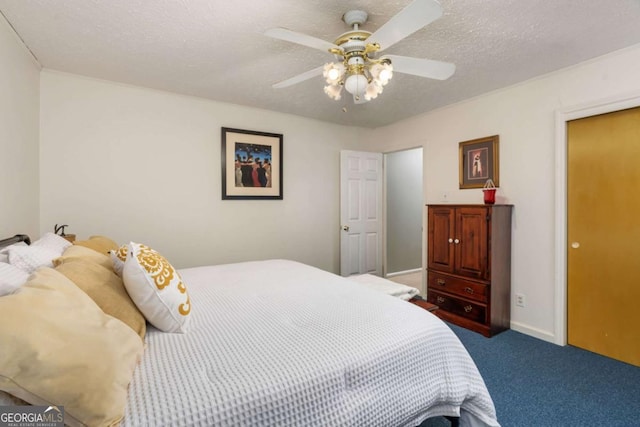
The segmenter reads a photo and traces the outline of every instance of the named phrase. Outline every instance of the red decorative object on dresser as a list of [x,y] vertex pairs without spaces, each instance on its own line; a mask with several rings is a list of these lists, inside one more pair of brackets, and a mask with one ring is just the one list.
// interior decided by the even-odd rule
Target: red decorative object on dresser
[[427,275],[428,287],[427,300],[440,308],[433,313],[447,321],[489,337],[510,328],[510,270],[512,205],[428,205],[428,252]]

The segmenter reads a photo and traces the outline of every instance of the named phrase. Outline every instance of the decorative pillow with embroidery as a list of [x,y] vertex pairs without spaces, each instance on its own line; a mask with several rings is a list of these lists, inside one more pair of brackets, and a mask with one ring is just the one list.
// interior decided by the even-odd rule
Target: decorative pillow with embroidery
[[158,329],[167,332],[176,332],[183,333],[187,331],[190,319],[191,303],[186,286],[173,266],[161,255],[147,246],[132,242],[128,246],[128,253],[123,271],[123,278],[125,286],[131,298],[149,322]]
[[115,250],[110,250],[109,253],[113,266],[113,270],[118,276],[122,277],[124,266],[127,258],[128,248],[127,250],[128,245],[124,245]]

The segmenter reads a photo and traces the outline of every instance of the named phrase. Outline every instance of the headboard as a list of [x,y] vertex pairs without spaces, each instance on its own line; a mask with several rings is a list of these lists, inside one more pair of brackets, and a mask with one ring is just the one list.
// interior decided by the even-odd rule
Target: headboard
[[20,234],[19,234],[12,237],[1,240],[0,241],[0,248],[21,242],[25,242],[27,245],[31,245],[31,241],[28,235]]

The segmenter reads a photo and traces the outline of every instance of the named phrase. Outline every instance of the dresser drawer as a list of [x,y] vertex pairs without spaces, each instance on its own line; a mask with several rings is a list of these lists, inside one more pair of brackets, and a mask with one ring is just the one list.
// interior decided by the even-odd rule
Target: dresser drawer
[[438,305],[439,309],[449,312],[476,322],[486,323],[486,306],[472,301],[461,299],[434,291],[430,289],[428,293],[428,301],[434,304]]
[[488,285],[440,274],[428,270],[428,287],[436,291],[442,291],[461,296],[465,298],[472,299],[482,302],[488,302],[487,298],[488,292]]

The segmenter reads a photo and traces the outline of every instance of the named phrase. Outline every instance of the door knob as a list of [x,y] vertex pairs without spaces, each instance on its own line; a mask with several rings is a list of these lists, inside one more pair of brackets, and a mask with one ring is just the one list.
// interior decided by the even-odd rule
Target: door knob
[[455,239],[454,242],[455,244],[459,244],[460,242],[460,240],[459,239]]
[[572,242],[571,245],[572,248],[576,249],[580,247],[580,243],[578,242]]
[[350,229],[351,228],[347,225],[344,225],[342,228],[343,230],[348,232]]
[[453,243],[453,239],[451,238],[449,238],[448,241],[449,243]]

